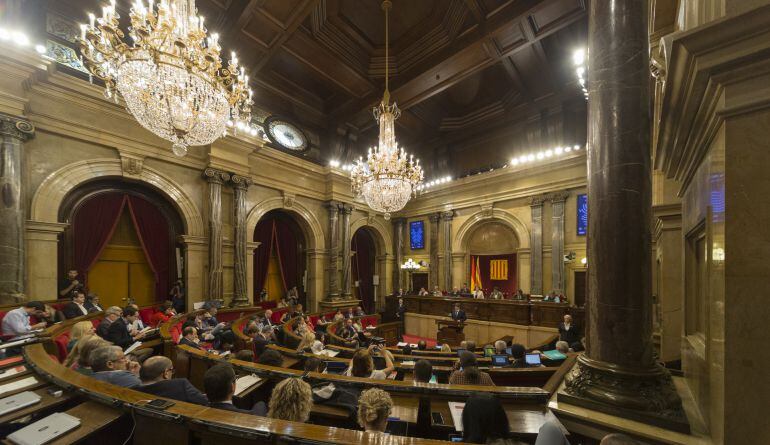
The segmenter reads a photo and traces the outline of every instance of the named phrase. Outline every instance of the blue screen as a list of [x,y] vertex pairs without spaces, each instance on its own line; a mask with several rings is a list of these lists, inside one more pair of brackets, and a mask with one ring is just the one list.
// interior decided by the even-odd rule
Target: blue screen
[[587,234],[588,217],[587,194],[581,194],[577,196],[577,235],[582,236]]
[[414,221],[409,223],[410,235],[410,245],[411,249],[424,249],[424,221]]

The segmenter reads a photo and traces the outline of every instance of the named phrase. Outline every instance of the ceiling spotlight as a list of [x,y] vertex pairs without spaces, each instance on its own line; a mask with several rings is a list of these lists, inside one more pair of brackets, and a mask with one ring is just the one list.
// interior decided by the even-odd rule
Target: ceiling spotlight
[[35,46],[35,49],[38,53],[42,55],[46,53],[46,47],[40,44],[39,44]]
[[30,41],[26,35],[22,33],[17,31],[12,33],[12,38],[15,43],[21,46],[25,46],[29,45]]
[[571,152],[572,148],[571,150],[571,147],[568,146],[564,148],[564,152],[566,153]]
[[519,160],[515,158],[511,160],[511,165],[514,166],[518,165],[519,164]]
[[576,69],[576,71],[577,75],[582,78],[585,72],[585,68],[581,66]]
[[333,167],[339,167],[340,164],[339,161],[335,160],[331,160],[329,163],[330,166]]
[[533,161],[535,160],[535,156],[534,154],[530,154],[528,155],[527,156],[527,161]]
[[563,150],[562,147],[557,147],[554,149],[554,153],[557,155],[558,155],[562,154]]
[[576,66],[578,65],[582,65],[585,61],[585,49],[583,48],[579,48],[573,52],[573,62]]
[[536,156],[537,159],[540,160],[544,158],[544,154],[541,150],[541,152],[538,152]]
[[575,145],[574,144],[573,149],[577,151],[578,150],[580,149],[580,145]]
[[519,162],[522,163],[526,163],[527,161],[528,160],[526,155],[523,155],[519,157]]
[[553,155],[553,151],[549,149],[545,151],[545,157],[551,157]]
[[446,181],[448,182],[452,180],[451,176],[447,176],[446,178],[445,176]]

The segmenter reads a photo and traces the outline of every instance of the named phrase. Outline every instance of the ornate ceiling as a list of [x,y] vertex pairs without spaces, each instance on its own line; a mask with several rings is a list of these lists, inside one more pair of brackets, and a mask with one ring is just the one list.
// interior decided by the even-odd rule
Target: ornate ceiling
[[[585,139],[585,105],[571,65],[571,52],[584,43],[587,28],[585,0],[394,0],[391,18],[391,93],[404,113],[396,123],[399,142],[422,158],[430,176],[455,175],[505,162],[519,150],[530,150],[561,143],[583,143]],[[379,0],[196,0],[210,32],[219,32],[224,50],[236,49],[242,64],[250,71],[260,115],[278,114],[300,125],[314,148],[305,155],[324,163],[333,158],[345,162],[361,155],[377,140],[377,129],[370,110],[381,99],[384,82],[384,19]],[[51,0],[48,7],[81,22],[87,9],[95,10],[100,2],[93,0]],[[118,0],[125,17],[130,0]]]

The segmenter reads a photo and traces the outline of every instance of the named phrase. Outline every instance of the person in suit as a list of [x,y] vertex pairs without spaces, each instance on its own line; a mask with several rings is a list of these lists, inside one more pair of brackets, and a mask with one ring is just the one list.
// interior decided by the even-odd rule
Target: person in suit
[[141,367],[139,374],[141,385],[137,390],[157,396],[163,397],[185,402],[208,406],[209,402],[206,396],[197,389],[185,378],[172,378],[174,374],[173,362],[168,358],[164,356],[154,356],[146,360]]
[[254,352],[258,357],[261,356],[269,344],[275,343],[275,338],[273,328],[269,326],[264,325],[258,333],[254,337],[253,344]]
[[72,294],[74,291],[83,290],[83,285],[78,279],[78,271],[73,269],[68,271],[67,277],[61,280],[58,287],[60,297],[65,297]]
[[567,314],[563,317],[563,322],[559,324],[559,330],[560,340],[565,341],[572,346],[573,343],[580,342],[580,336],[579,331],[577,326],[573,323],[571,315]]
[[461,309],[461,308],[459,303],[455,303],[454,308],[451,314],[450,315],[451,318],[455,321],[463,322],[467,320],[467,317],[465,311]]
[[236,383],[236,375],[232,366],[226,363],[222,363],[209,368],[204,375],[204,389],[209,402],[210,407],[239,413],[259,415],[265,415],[267,410],[263,402],[258,403],[253,407],[251,411],[238,408],[232,404],[232,399],[235,391]]
[[98,380],[124,387],[131,388],[138,387],[141,383],[138,377],[140,371],[140,367],[139,363],[129,360],[124,354],[122,349],[118,346],[114,345],[99,347],[93,350],[90,355],[91,368],[93,372],[92,377]]
[[366,315],[361,306],[357,306],[355,310],[354,315],[357,317],[362,317]]
[[463,283],[463,285],[461,289],[460,290],[460,294],[467,295],[471,293],[469,288],[468,287],[467,283]]
[[[144,338],[145,332],[140,332],[133,334],[129,331],[129,326],[133,324],[138,318],[138,313],[135,308],[131,306],[127,306],[123,311],[123,317],[120,317],[110,324],[105,339],[120,347],[124,350],[129,347],[135,342]],[[152,348],[137,348],[129,355],[133,355],[140,364],[154,353]]]
[[121,317],[122,313],[122,309],[116,306],[112,306],[105,310],[105,315],[104,317],[98,326],[96,332],[101,338],[107,339],[109,327],[116,320]]
[[92,294],[86,295],[86,301],[84,305],[86,309],[90,312],[98,312],[104,310],[100,305],[100,299],[98,295]]
[[199,344],[200,340],[198,336],[197,328],[193,326],[188,326],[183,329],[183,337],[179,340],[179,345],[185,345],[191,347],[195,349],[202,349]]
[[72,292],[72,301],[68,303],[63,307],[62,312],[66,319],[70,319],[78,317],[83,315],[87,315],[89,311],[85,306],[86,296],[82,290],[77,290]]
[[404,315],[406,313],[407,309],[405,304],[403,298],[399,298],[398,301],[398,306],[396,312],[396,317],[398,320],[403,322],[405,318]]

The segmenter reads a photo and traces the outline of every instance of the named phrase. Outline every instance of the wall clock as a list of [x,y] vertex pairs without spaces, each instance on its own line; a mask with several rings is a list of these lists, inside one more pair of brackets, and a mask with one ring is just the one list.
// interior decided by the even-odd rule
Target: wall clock
[[305,152],[309,147],[307,138],[302,130],[295,125],[288,121],[279,117],[271,116],[265,120],[264,125],[269,138],[273,143],[287,150],[295,152]]

